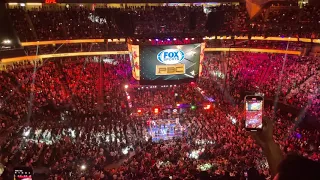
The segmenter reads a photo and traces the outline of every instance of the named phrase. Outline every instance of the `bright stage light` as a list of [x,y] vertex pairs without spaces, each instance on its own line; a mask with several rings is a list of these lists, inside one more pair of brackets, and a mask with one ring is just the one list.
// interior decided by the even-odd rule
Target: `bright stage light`
[[83,170],[87,169],[86,168],[86,165],[81,165],[80,169]]
[[180,107],[180,104],[176,104],[177,107]]
[[149,41],[152,41],[150,38]]
[[169,37],[167,40],[168,41],[170,41]]
[[137,112],[140,113],[143,111],[140,109],[138,109]]
[[188,38],[185,38],[185,40],[188,40]]
[[127,99],[130,100],[130,96],[127,96]]
[[198,149],[200,150],[195,150],[191,151],[190,155],[189,153],[189,158],[196,159],[198,159],[200,154],[205,151],[203,150],[205,149]]
[[126,90],[128,87],[128,85],[123,86],[125,87]]
[[154,111],[155,114],[158,114],[159,113],[159,109],[157,108],[155,108]]
[[27,130],[23,132],[23,136],[26,137],[28,137],[30,135],[30,131],[31,129],[30,128],[28,129]]
[[175,41],[176,41],[176,38],[172,39]]
[[122,152],[124,155],[128,154],[129,150],[129,147],[124,148],[122,150]]
[[156,41],[159,41],[157,38]]
[[211,107],[211,105],[207,105],[203,108],[206,110],[209,110]]
[[6,39],[1,42],[4,44],[11,44],[11,40],[7,39]]

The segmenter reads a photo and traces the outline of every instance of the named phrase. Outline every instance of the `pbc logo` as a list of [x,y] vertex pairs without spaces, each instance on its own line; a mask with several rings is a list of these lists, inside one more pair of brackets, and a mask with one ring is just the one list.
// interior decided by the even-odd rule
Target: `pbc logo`
[[176,49],[167,49],[158,53],[157,57],[158,61],[164,64],[177,64],[183,60],[185,56],[184,52],[182,50]]

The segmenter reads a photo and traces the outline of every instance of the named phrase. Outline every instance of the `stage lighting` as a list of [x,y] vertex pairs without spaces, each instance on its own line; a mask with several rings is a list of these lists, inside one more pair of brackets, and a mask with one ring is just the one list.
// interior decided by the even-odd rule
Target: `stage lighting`
[[175,41],[176,41],[176,38],[172,39]]
[[167,40],[168,41],[170,41],[169,37]]
[[191,40],[194,40],[194,38],[191,38]]
[[176,104],[177,107],[181,107],[180,106],[179,102],[178,104]]
[[150,38],[149,41],[152,41]]
[[191,108],[193,110],[197,109],[196,108],[196,106],[192,105]]
[[138,113],[142,113],[142,110],[140,109],[137,110]]
[[159,109],[158,108],[154,108],[154,113],[157,114],[159,113]]
[[185,40],[188,40],[188,38],[185,38]]
[[159,41],[157,38],[156,41]]
[[211,105],[207,105],[203,108],[206,110],[209,110],[211,107]]
[[125,155],[127,155],[129,151],[129,147],[124,148],[122,149],[122,153]]
[[30,135],[30,131],[31,129],[30,128],[28,129],[27,130],[23,132],[23,136],[26,137],[28,137]]
[[128,87],[128,85],[123,86],[125,87],[126,90]]
[[136,39],[137,42],[139,42],[139,39]]
[[6,39],[1,42],[4,44],[11,44],[11,40],[7,39]]
[[81,165],[80,169],[83,170],[87,169],[86,168],[86,165]]
[[130,100],[130,96],[127,96],[127,99]]

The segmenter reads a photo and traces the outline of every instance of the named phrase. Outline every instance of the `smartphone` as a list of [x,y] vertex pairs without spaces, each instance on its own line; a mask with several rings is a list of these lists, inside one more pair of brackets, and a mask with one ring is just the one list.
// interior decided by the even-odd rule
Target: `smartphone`
[[251,131],[255,131],[262,130],[263,125],[262,121],[263,113],[263,104],[264,100],[262,96],[249,95],[245,97],[245,126],[246,130]]

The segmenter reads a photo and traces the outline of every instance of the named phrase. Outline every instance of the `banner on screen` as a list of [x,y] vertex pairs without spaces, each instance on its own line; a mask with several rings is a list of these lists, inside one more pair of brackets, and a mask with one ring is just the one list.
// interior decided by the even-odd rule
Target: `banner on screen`
[[140,64],[141,76],[140,80],[151,81],[159,81],[157,80],[166,81],[181,80],[186,79],[190,79],[197,78],[199,75],[200,57],[203,52],[204,45],[197,43],[199,44],[177,45],[153,46],[150,45],[146,46],[140,46]]
[[128,44],[129,53],[132,70],[132,74],[133,76],[136,80],[140,80],[140,67],[139,50],[139,45],[134,45]]

